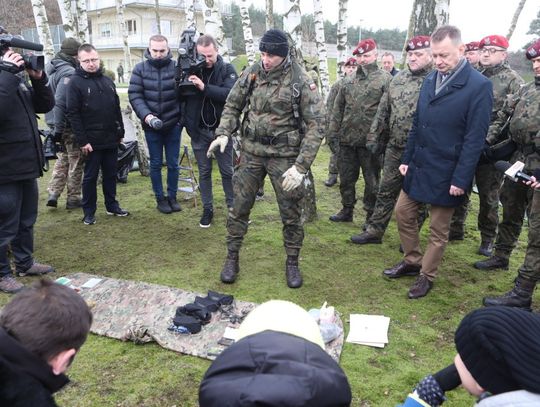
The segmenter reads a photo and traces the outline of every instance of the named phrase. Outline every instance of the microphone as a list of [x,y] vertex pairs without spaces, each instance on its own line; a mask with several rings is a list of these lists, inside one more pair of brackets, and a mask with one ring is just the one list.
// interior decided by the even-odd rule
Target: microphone
[[9,34],[0,34],[0,44],[5,44],[8,46],[18,48],[22,48],[37,51],[43,51],[43,45],[24,40]]
[[524,163],[518,161],[512,165],[506,161],[498,161],[494,164],[497,170],[504,173],[506,177],[511,178],[514,182],[518,182],[525,183],[533,181],[531,177],[521,171],[524,167]]

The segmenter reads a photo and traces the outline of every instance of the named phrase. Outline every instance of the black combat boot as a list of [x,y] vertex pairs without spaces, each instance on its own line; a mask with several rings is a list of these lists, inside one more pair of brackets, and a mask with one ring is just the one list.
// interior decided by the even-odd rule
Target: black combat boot
[[481,270],[490,270],[501,269],[508,270],[509,260],[507,259],[493,254],[490,258],[474,263],[474,267]]
[[381,237],[372,234],[366,231],[356,235],[351,236],[351,241],[356,244],[379,244],[383,243]]
[[482,240],[481,244],[478,250],[478,254],[488,257],[491,257],[493,248],[493,244],[492,240],[485,239],[487,240]]
[[354,211],[353,207],[343,207],[338,213],[333,215],[329,217],[329,220],[335,222],[352,222],[353,220],[353,211]]
[[302,286],[303,281],[300,269],[298,263],[298,256],[287,255],[286,264],[286,276],[287,284],[289,288],[298,288]]
[[523,277],[518,276],[515,281],[515,285],[512,290],[498,297],[485,297],[483,300],[483,306],[505,306],[522,308],[528,311],[531,311],[532,296],[536,285],[536,282],[522,278]]
[[60,197],[56,194],[50,193],[47,200],[46,206],[53,207],[55,207],[55,209],[58,205],[58,197]]
[[334,186],[337,182],[338,178],[338,174],[333,173],[329,173],[329,175],[328,179],[324,182],[325,186],[330,187]]
[[233,251],[229,250],[222,270],[220,276],[222,282],[228,284],[234,283],[236,279],[239,272],[239,256],[238,252]]

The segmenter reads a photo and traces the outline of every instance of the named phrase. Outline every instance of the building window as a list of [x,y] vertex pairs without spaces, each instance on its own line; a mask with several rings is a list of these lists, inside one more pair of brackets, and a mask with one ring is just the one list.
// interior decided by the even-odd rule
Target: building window
[[[161,35],[168,36],[170,36],[172,31],[171,30],[171,21],[169,20],[161,20]],[[152,24],[151,29],[152,34],[158,34],[157,24],[158,23],[154,20]]]
[[99,29],[100,35],[101,37],[110,38],[112,35],[112,27],[111,23],[104,23],[99,25]]
[[128,30],[128,35],[136,35],[137,33],[136,20],[127,20],[126,22],[127,32]]

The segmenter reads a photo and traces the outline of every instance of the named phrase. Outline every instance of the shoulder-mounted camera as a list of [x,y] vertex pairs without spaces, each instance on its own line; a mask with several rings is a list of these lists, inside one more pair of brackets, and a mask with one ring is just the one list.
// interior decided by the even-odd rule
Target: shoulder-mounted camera
[[196,42],[199,36],[197,32],[193,29],[183,30],[181,36],[178,51],[178,57],[176,67],[175,83],[178,97],[192,96],[198,93],[198,91],[194,84],[187,79],[192,75],[195,75],[202,79],[202,70],[205,66],[206,60],[204,56],[198,55],[196,48]]
[[[10,47],[20,48],[37,51],[43,51],[43,45],[24,40],[16,36],[7,33],[7,32],[4,28],[0,26],[0,57],[4,55],[8,51]],[[22,57],[24,61],[24,65],[20,67],[10,63],[0,60],[0,69],[10,72],[15,74],[22,71],[27,68],[40,71],[44,70],[44,56],[40,55],[35,55],[24,53],[23,52]]]

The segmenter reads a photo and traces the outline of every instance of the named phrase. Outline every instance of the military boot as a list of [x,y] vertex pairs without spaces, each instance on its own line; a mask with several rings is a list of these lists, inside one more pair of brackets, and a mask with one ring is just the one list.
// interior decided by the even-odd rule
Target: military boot
[[508,270],[509,261],[508,259],[495,255],[494,255],[485,260],[474,263],[474,268],[482,270],[490,270],[501,269]]
[[53,207],[57,208],[56,207],[58,206],[58,202],[59,195],[53,193],[49,193],[47,200],[46,206]]
[[353,211],[354,211],[353,207],[343,207],[338,213],[333,215],[329,217],[329,220],[335,222],[352,222],[353,220]]
[[382,243],[382,239],[378,236],[370,233],[366,231],[363,232],[359,234],[355,235],[354,235],[350,238],[353,243],[362,245],[363,244],[380,244]]
[[298,263],[298,256],[294,256],[288,255],[286,262],[286,276],[287,284],[289,288],[298,288],[302,286],[303,281],[300,269]]
[[333,173],[329,173],[329,175],[328,179],[324,182],[325,186],[330,187],[334,186],[337,182],[338,176],[338,174]]
[[488,257],[491,257],[493,248],[493,244],[492,240],[482,240],[481,244],[478,250],[478,254]]
[[239,256],[238,252],[236,252],[229,250],[222,270],[220,276],[220,278],[223,283],[230,284],[234,283],[236,279],[239,272]]
[[532,296],[536,285],[536,282],[522,278],[523,277],[518,276],[515,281],[515,285],[512,290],[498,297],[485,297],[483,300],[483,306],[505,306],[521,308],[531,311]]

